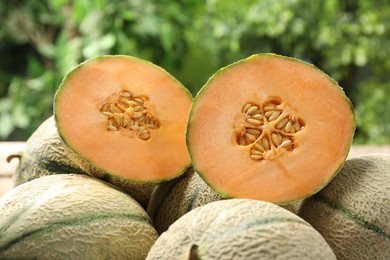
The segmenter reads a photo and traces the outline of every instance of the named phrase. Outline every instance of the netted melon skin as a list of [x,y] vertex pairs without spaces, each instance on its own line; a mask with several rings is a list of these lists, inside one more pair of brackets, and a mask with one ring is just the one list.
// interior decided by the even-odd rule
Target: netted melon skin
[[127,194],[104,182],[85,175],[64,174],[45,176],[18,186],[9,192],[0,199],[0,211],[2,216],[0,220],[0,259],[144,259],[147,253],[157,238],[157,233],[151,225],[150,219],[140,205]]
[[187,172],[178,178],[164,183],[159,184],[153,192],[148,206],[147,211],[153,222],[154,226],[158,232],[160,234],[167,230],[171,224],[172,224],[183,215],[196,208],[207,204],[214,201],[225,199],[223,196],[213,191],[211,187],[206,184],[194,170],[192,167]]
[[67,156],[64,146],[60,138],[55,125],[54,116],[51,116],[41,123],[41,124],[28,139],[25,145],[25,149],[17,155],[11,155],[8,160],[12,160],[14,156],[20,158],[20,162],[12,177],[15,186],[19,185],[37,178],[48,175],[74,173],[87,174]]
[[[228,199],[219,193],[215,192],[199,175],[192,167],[184,174],[176,179],[157,185],[153,192],[147,208],[147,212],[151,218],[155,227],[159,234],[163,233],[165,231],[178,219],[185,214],[194,209],[212,202],[221,200]],[[290,204],[280,205],[280,206],[296,214],[300,204],[300,201],[289,203]]]
[[197,245],[197,255],[201,260],[215,259],[336,259],[334,254],[321,235],[306,222],[294,214],[274,204],[257,200],[241,199],[230,199],[213,202],[201,207],[197,208],[186,214],[178,220],[165,232],[158,239],[150,251],[146,259],[188,259],[191,248]]
[[349,159],[342,168],[339,173],[322,191],[303,202],[298,214],[316,228],[323,236],[334,251],[338,259],[390,259],[390,154],[370,154]]

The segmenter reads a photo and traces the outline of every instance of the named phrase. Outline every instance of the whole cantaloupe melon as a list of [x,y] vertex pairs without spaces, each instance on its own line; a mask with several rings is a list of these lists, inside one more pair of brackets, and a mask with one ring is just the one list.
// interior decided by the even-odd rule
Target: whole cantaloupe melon
[[153,192],[148,205],[147,212],[151,218],[155,227],[159,234],[160,234],[167,230],[169,226],[182,216],[193,209],[211,202],[224,199],[224,197],[212,190],[201,178],[194,170],[192,167],[187,172],[178,178],[157,185],[155,190]]
[[204,260],[213,259],[227,259],[231,260],[240,259],[250,260],[267,259],[336,259],[334,253],[321,235],[305,221],[287,210],[268,202],[246,199],[230,199],[213,202],[195,209],[186,214],[170,226],[168,230],[161,235],[151,249],[146,259],[200,259]]
[[19,152],[18,154],[13,154],[8,157],[8,160],[19,158],[20,162],[13,176],[14,185],[16,186],[37,178],[48,175],[68,173],[85,173],[82,169],[71,160],[67,156],[62,142],[58,134],[53,115],[41,123],[38,127],[28,139],[26,142],[24,150]]
[[144,259],[157,237],[157,233],[151,225],[150,219],[140,205],[127,194],[104,182],[86,175],[67,174],[45,176],[15,187],[0,199],[0,259]]
[[298,214],[312,225],[322,234],[334,251],[338,259],[390,259],[390,154],[370,154],[349,159],[341,169],[338,175],[323,189],[317,194],[305,200],[302,205]]

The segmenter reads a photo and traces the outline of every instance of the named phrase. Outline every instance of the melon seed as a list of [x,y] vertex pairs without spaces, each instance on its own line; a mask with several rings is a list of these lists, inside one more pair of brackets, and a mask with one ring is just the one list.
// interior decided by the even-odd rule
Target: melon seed
[[264,152],[265,152],[265,150],[261,143],[255,143],[252,148],[253,148],[259,151]]
[[245,139],[246,139],[251,142],[254,142],[256,139],[257,138],[253,135],[249,133],[245,133],[244,135]]
[[277,129],[282,129],[289,121],[289,119],[287,118],[285,118],[281,120],[276,126]]
[[116,127],[112,125],[108,125],[107,128],[108,130],[113,131],[117,131],[118,130],[117,127]]
[[261,120],[263,119],[263,115],[261,114],[254,114],[256,115],[252,115],[251,118],[255,119],[260,121]]
[[263,159],[263,156],[262,155],[258,155],[252,154],[250,157],[254,160],[259,160]]
[[263,153],[261,151],[254,149],[252,149],[251,152],[251,154],[261,155]]
[[[119,92],[118,97],[116,103],[105,103],[101,105],[99,109],[107,119],[106,129],[110,131],[119,131],[121,128],[129,131],[133,131],[138,133],[138,137],[142,140],[146,140],[150,139],[150,134],[149,129],[157,129],[161,126],[159,120],[148,113],[147,110],[148,105],[145,106],[145,102],[149,99],[146,97],[133,97],[133,94],[130,92],[125,90]],[[144,116],[144,112],[148,114]]]
[[291,121],[289,121],[286,125],[284,129],[286,132],[290,132],[290,131],[292,127]]
[[272,135],[271,133],[271,139],[273,143],[276,147],[280,144],[280,140],[277,134],[273,133]]
[[[250,158],[257,161],[266,160],[271,160],[277,157],[272,156],[270,157],[263,157],[264,153],[271,149],[271,144],[274,149],[283,149],[284,152],[289,152],[293,146],[294,134],[299,131],[304,127],[304,121],[296,116],[294,115],[288,115],[279,120],[280,116],[284,113],[283,108],[285,106],[279,106],[282,102],[274,100],[271,100],[262,105],[260,105],[253,103],[246,103],[242,108],[243,115],[245,120],[250,126],[244,126],[244,130],[240,130],[237,134],[237,144],[244,146],[254,143],[253,144],[250,149]],[[267,132],[264,137],[261,136],[265,128]],[[283,152],[278,152],[276,156],[283,154]],[[270,123],[276,120],[276,123]],[[260,136],[260,140],[256,141]]]
[[270,149],[270,145],[268,139],[267,138],[263,138],[262,140],[262,144],[265,149],[268,150]]
[[120,96],[129,98],[130,96],[131,98],[132,94],[130,91],[124,90],[125,91],[121,91],[120,94],[119,92]]
[[251,118],[247,118],[246,121],[251,124],[257,126],[261,125],[262,122],[259,120]]
[[249,108],[246,113],[247,115],[251,115],[259,109],[259,107],[257,106],[253,106]]
[[270,117],[269,116],[269,121],[273,121],[278,118],[281,113],[280,111],[274,111]]
[[252,104],[250,103],[248,103],[243,107],[242,112],[245,113],[249,110],[248,109],[252,107]]
[[279,147],[282,148],[286,148],[290,146],[291,146],[292,143],[291,140],[286,140],[282,142]]
[[257,129],[248,128],[246,129],[247,133],[251,134],[255,136],[259,136],[261,132],[259,131],[261,130]]

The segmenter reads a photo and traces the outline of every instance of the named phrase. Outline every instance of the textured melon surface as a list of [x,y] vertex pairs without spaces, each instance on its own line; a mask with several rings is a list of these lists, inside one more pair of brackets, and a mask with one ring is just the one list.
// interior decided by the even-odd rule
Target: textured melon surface
[[40,125],[29,138],[26,142],[25,149],[18,155],[12,155],[8,158],[16,157],[20,158],[20,162],[13,176],[13,179],[15,186],[46,175],[69,173],[83,173],[84,171],[74,163],[66,154],[64,146],[58,134],[53,116],[51,116]]
[[390,259],[390,154],[370,154],[348,159],[337,176],[322,190],[317,194],[305,200],[302,205],[298,214],[316,228],[323,236],[334,251],[338,259]]
[[0,199],[0,259],[144,259],[150,248],[157,238],[157,233],[151,225],[150,219],[140,205],[125,193],[104,182],[85,175],[61,174],[45,176],[20,185],[11,190]]
[[195,169],[199,174],[213,189],[227,197],[259,199],[276,203],[285,203],[302,199],[318,191],[335,176],[347,157],[355,130],[355,120],[352,105],[339,85],[327,75],[316,67],[300,60],[273,54],[257,54],[221,69],[210,78],[194,99],[187,124],[187,146]]
[[190,170],[178,178],[170,181],[159,184],[153,192],[147,209],[147,213],[151,217],[154,226],[159,234],[167,230],[169,226],[182,216],[193,209],[211,202],[223,199],[225,198],[212,190],[200,177],[192,168]]
[[247,260],[256,259],[336,259],[331,249],[321,235],[306,222],[294,214],[274,204],[261,201],[245,199],[232,199],[213,202],[191,211],[172,224],[170,228],[160,236],[148,254],[147,259],[188,259],[191,248],[197,247],[197,255],[201,260],[214,259],[243,259]]
[[[10,160],[14,157],[20,158],[20,163],[13,175],[13,179],[15,186],[40,177],[48,175],[73,173],[88,174],[85,170],[80,167],[76,162],[78,160],[72,160],[69,156],[69,150],[62,141],[58,133],[55,123],[54,116],[51,116],[42,123],[34,132],[26,142],[25,150],[17,155],[10,155]],[[101,173],[98,177],[119,187],[129,194],[143,206],[146,208],[151,194],[155,186],[155,183],[137,183],[121,178],[107,174]]]
[[[212,202],[227,199],[216,192],[191,168],[183,175],[171,181],[158,184],[153,192],[146,211],[151,218],[154,226],[159,234],[165,231],[178,219],[185,214],[194,209]],[[294,213],[298,211],[300,201],[280,206]]]

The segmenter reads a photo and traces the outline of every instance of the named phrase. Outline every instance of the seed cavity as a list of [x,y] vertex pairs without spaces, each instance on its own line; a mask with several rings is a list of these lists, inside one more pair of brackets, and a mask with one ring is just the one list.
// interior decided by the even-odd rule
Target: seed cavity
[[99,109],[107,119],[106,129],[110,131],[118,131],[122,130],[131,131],[141,140],[145,141],[151,139],[151,131],[160,128],[160,121],[150,113],[148,109],[150,100],[145,96],[135,96],[130,91],[124,90],[117,93],[117,100],[111,103],[107,102],[102,104]]
[[[295,115],[292,115],[283,109],[288,105],[279,100],[269,99],[262,103],[250,102],[244,104],[241,110],[243,118],[247,125],[237,132],[235,132],[237,144],[241,146],[250,146],[250,152],[249,157],[256,161],[270,160],[287,152],[291,152],[299,146],[295,141],[295,135],[303,129],[305,128],[305,123],[302,119]],[[268,156],[269,152],[274,154],[272,156]]]

